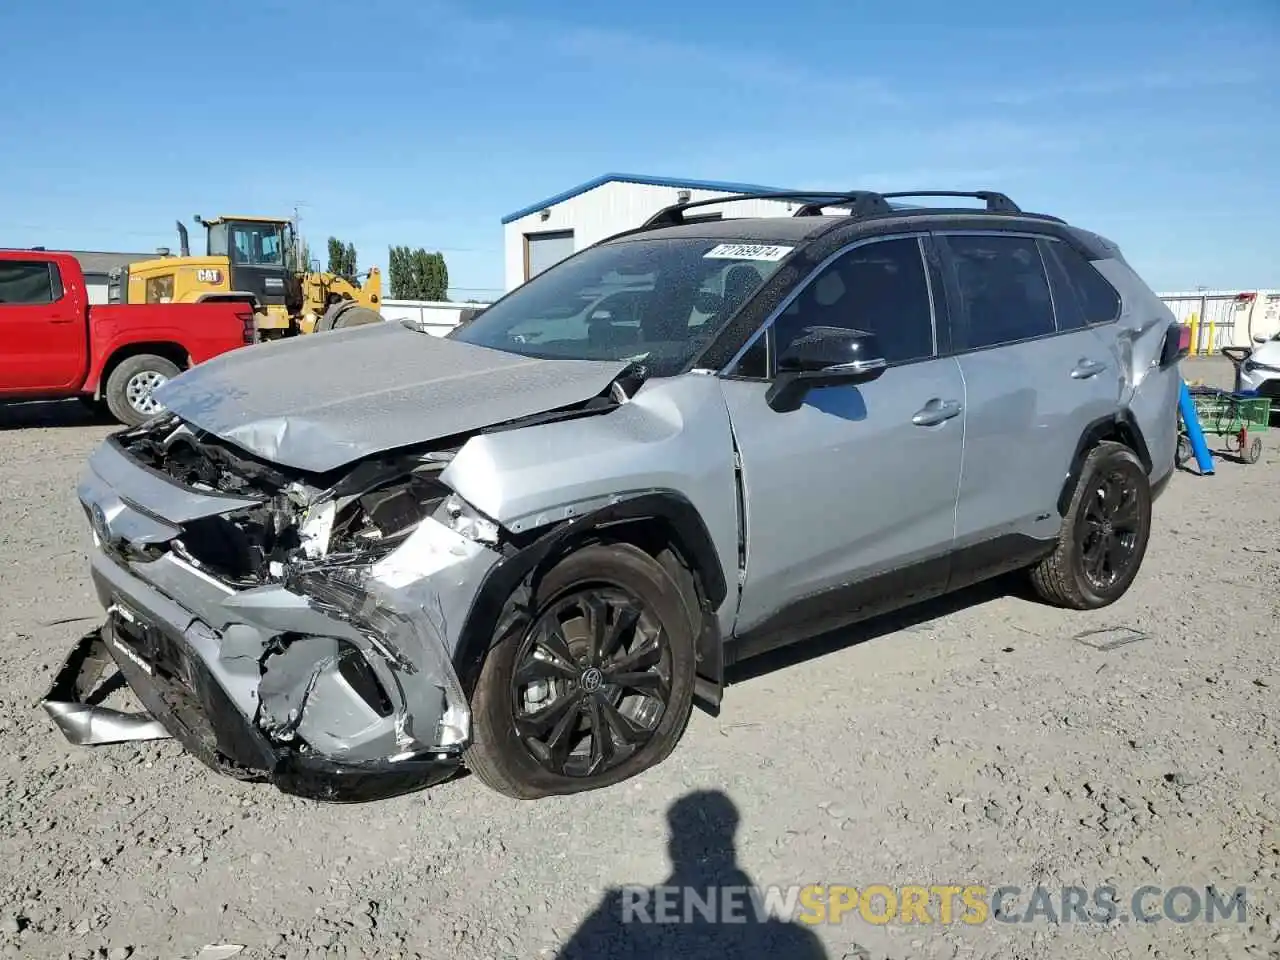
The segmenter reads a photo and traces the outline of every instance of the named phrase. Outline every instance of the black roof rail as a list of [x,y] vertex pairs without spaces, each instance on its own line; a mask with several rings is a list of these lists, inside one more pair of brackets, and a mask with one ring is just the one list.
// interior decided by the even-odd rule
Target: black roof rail
[[997,191],[916,191],[877,192],[864,190],[843,192],[814,191],[792,192],[765,192],[733,195],[674,204],[661,209],[640,226],[623,233],[637,233],[660,227],[677,226],[685,223],[684,211],[693,208],[747,200],[790,200],[802,204],[793,217],[819,216],[827,207],[848,207],[850,218],[896,215],[958,214],[966,212],[969,208],[910,207],[906,209],[895,208],[889,203],[889,199],[906,198],[947,197],[980,199],[984,202],[986,212],[1035,218],[1064,223],[1060,218],[1049,215],[1025,212],[1005,194]]
[[872,191],[852,191],[845,193],[832,195],[826,199],[806,204],[796,211],[795,217],[820,216],[824,207],[837,206],[846,206],[850,208],[850,215],[855,218],[876,215],[887,215],[895,212],[885,199],[885,195]]
[[899,191],[880,194],[884,198],[925,197],[948,197],[981,199],[986,203],[986,212],[1017,214],[1024,212],[1008,196],[999,192],[989,191]]
[[[793,200],[809,206],[816,204],[819,210],[824,206],[847,205],[865,194],[859,193],[811,191],[797,192],[788,191],[741,194],[679,203],[665,207],[645,221],[641,229],[647,229],[680,225],[684,223],[683,211],[693,208],[747,200]],[[883,212],[891,212],[891,208],[885,203]],[[872,197],[877,195],[867,194]]]

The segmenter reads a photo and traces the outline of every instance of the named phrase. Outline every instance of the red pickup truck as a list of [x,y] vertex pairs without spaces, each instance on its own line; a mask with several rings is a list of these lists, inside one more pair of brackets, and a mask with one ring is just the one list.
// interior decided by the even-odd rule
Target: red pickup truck
[[77,258],[69,254],[32,250],[0,250],[0,401],[79,397],[92,405],[104,405],[117,420],[133,426],[163,411],[150,393],[188,367],[255,341],[252,309],[248,304],[232,302],[185,304],[90,305],[84,276]]

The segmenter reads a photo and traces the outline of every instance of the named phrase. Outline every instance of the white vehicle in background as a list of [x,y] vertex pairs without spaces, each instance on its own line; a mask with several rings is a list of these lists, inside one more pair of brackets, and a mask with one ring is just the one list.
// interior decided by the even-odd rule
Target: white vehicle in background
[[1255,337],[1253,348],[1226,348],[1222,351],[1236,364],[1236,391],[1252,391],[1273,401],[1280,401],[1280,332],[1269,337]]

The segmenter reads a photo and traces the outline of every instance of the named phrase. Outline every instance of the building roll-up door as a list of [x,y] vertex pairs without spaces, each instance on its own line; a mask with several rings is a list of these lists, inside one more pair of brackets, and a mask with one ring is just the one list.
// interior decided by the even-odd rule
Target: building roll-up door
[[529,234],[525,234],[525,280],[529,279],[569,256],[574,252],[574,234],[572,230]]

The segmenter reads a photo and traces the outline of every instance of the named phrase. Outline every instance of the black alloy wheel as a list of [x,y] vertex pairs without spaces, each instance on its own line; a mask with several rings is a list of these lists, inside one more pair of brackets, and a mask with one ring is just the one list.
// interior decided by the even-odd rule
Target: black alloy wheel
[[1096,477],[1083,503],[1077,530],[1077,537],[1084,575],[1093,589],[1099,592],[1107,592],[1131,573],[1139,558],[1138,549],[1142,523],[1141,494],[1132,472],[1116,469]]
[[1081,466],[1080,475],[1051,552],[1038,561],[1030,570],[1031,583],[1041,598],[1054,605],[1077,610],[1094,610],[1110,605],[1126,593],[1139,573],[1148,545],[1151,526],[1152,494],[1149,476],[1132,448],[1116,441],[1103,441],[1090,450]]
[[533,799],[606,788],[634,776],[664,760],[679,742],[691,714],[697,669],[696,639],[702,623],[697,597],[683,588],[667,565],[633,544],[596,542],[570,552],[537,578],[531,595],[514,591],[497,623],[503,625],[484,660],[471,697],[472,737],[463,754],[467,767],[490,788],[516,799]]
[[672,659],[667,633],[652,615],[643,611],[640,599],[617,586],[592,586],[576,591],[555,602],[528,630],[518,655],[510,693],[517,733],[533,757],[550,774],[566,777],[588,777],[600,775],[628,759],[651,739],[670,703]]

